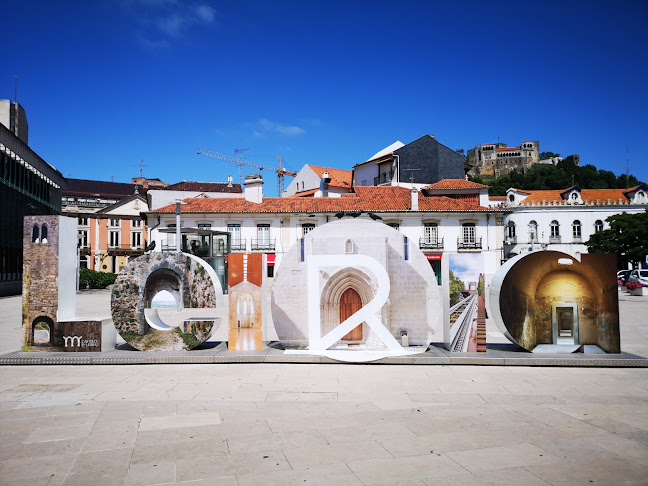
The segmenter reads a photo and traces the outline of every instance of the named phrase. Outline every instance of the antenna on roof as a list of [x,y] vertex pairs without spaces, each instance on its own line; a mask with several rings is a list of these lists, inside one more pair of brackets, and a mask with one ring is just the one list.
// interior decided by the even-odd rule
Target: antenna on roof
[[417,169],[405,168],[404,171],[410,171],[410,180],[411,186],[413,189],[414,185],[414,177],[413,172],[416,171],[423,170],[421,169]]

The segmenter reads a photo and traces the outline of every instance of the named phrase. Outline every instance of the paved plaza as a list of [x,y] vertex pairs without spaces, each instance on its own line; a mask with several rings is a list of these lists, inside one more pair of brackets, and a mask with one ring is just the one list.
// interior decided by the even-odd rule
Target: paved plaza
[[[183,484],[218,485],[309,485],[566,484],[648,484],[648,368],[623,368],[303,364],[225,364],[62,366],[0,366],[0,485],[114,485]],[[648,299],[621,295],[621,342],[623,351],[648,357]],[[20,349],[20,297],[0,298],[0,355]],[[80,315],[108,309],[108,292],[83,292],[77,301]]]

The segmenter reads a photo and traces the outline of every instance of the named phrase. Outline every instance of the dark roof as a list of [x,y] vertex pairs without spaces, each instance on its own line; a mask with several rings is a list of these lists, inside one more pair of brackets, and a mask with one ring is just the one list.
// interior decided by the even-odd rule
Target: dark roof
[[123,198],[134,194],[136,188],[141,195],[147,192],[139,185],[128,183],[101,181],[78,179],[73,179],[67,178],[67,189],[63,191],[63,195],[88,196],[101,195],[99,196]]
[[182,181],[163,188],[155,188],[158,189],[165,190],[184,191],[207,192],[232,193],[242,193],[241,184],[233,184],[230,186],[226,183],[207,182],[187,181]]

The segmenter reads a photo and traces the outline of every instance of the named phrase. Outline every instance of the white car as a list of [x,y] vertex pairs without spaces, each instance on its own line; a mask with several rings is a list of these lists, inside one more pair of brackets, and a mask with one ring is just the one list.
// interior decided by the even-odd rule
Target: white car
[[630,274],[627,280],[629,282],[638,282],[644,285],[648,286],[648,270],[643,269],[641,270],[633,270]]

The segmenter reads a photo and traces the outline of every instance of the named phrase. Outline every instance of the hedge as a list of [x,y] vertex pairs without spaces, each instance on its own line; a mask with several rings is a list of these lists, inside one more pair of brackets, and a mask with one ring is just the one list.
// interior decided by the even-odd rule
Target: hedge
[[79,288],[84,289],[90,288],[91,289],[104,289],[115,282],[117,274],[103,272],[99,272],[85,268],[80,268],[80,275]]

